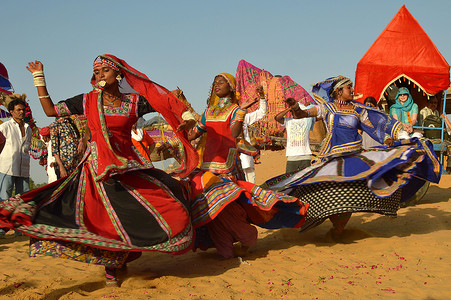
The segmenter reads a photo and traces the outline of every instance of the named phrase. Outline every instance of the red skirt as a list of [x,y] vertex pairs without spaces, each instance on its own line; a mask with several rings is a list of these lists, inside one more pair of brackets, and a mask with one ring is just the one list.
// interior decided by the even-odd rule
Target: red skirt
[[[73,173],[50,184],[0,203],[0,224],[8,228],[12,228],[39,240],[53,241],[60,246],[67,246],[73,243],[89,248],[120,252],[160,251],[176,254],[184,253],[192,248],[193,232],[188,209],[189,203],[179,182],[161,170],[155,169],[137,170],[115,175],[104,181],[95,181],[89,156]],[[39,245],[40,251],[32,250],[33,257],[40,254],[51,255],[52,251],[48,251]],[[47,243],[44,248],[52,247],[56,245]]]

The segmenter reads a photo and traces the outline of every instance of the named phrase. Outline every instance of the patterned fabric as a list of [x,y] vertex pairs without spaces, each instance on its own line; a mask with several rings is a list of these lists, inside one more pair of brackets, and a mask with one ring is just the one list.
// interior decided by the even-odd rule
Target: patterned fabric
[[[159,112],[172,128],[176,128],[183,122],[182,115],[184,112],[188,110],[188,107],[179,100],[168,90],[162,86],[152,81],[144,74],[133,68],[124,61],[110,54],[99,55],[99,57],[109,60],[120,68],[121,73],[132,89],[145,98],[155,111]],[[173,171],[181,177],[185,176],[197,166],[199,158],[196,151],[187,139],[187,135],[186,131],[174,131],[174,133],[181,142],[185,148],[183,152],[184,156],[182,165],[177,169]]]
[[102,66],[106,66],[111,68],[114,70],[119,71],[119,67],[111,61],[107,59],[105,59],[99,56],[99,57],[96,58],[93,64],[93,70],[95,67]]
[[[252,100],[258,96],[256,92],[256,87],[262,84],[268,103],[267,115],[255,123],[256,135],[259,136],[280,135],[284,129],[278,122],[274,120],[275,115],[288,107],[283,100],[290,97],[305,105],[313,104],[314,102],[312,98],[304,88],[292,80],[289,76],[275,77],[269,72],[259,68],[242,59],[238,65],[236,73],[237,86],[236,89],[240,96],[240,104],[245,103]],[[249,113],[258,109],[258,104],[255,104],[248,108]]]
[[323,142],[322,147],[318,156],[320,160],[324,160],[331,156],[358,151],[362,150],[362,138],[357,129],[362,129],[372,138],[383,145],[385,138],[385,134],[388,134],[396,140],[403,125],[399,122],[377,109],[370,108],[355,101],[351,101],[352,107],[345,109],[338,109],[333,103],[333,99],[330,95],[332,84],[337,80],[343,80],[344,76],[337,76],[325,80],[314,85],[312,89],[314,98],[318,105],[318,110],[323,118],[328,129],[328,134]]
[[[395,214],[400,202],[408,201],[427,181],[439,183],[441,172],[441,167],[434,152],[430,141],[413,138],[396,142],[393,147],[381,147],[373,149],[336,157],[324,162],[319,162],[295,174],[285,174],[269,180],[261,187],[276,190],[299,198],[299,200],[310,205],[308,214],[311,218],[305,225],[305,229],[318,225],[327,217],[338,213],[363,211],[374,212],[391,215]],[[359,197],[353,197],[355,193]]]
[[378,213],[390,216],[395,216],[398,209],[401,198],[401,190],[397,190],[394,194],[386,198],[378,198],[368,188],[366,180],[360,180],[349,182],[321,182],[316,184],[306,185],[301,185],[294,190],[291,194],[296,197],[305,201],[310,204],[304,225],[301,227],[301,231],[305,231],[319,225],[326,220],[329,216],[351,212],[365,212]]
[[30,250],[29,255],[30,257],[49,256],[73,260],[75,261],[94,264],[103,265],[107,267],[119,268],[123,266],[127,259],[129,252],[121,251],[109,251],[91,247],[84,245],[75,243],[58,241],[59,242],[48,240],[39,240],[31,237],[30,242]]
[[341,77],[333,77],[319,83],[313,87],[313,93],[321,111],[325,112],[325,120],[329,130],[321,151],[322,159],[301,171],[293,174],[285,174],[269,180],[261,187],[283,192],[298,197],[300,201],[309,203],[309,220],[301,230],[306,230],[319,224],[326,218],[336,215],[345,214],[340,223],[335,229],[342,230],[349,213],[360,211],[366,211],[394,215],[399,207],[399,203],[406,201],[411,197],[428,181],[438,183],[441,175],[441,167],[434,152],[430,141],[415,138],[396,141],[392,147],[383,146],[368,150],[361,150],[361,138],[357,131],[361,128],[371,136],[383,142],[380,138],[388,131],[396,138],[400,123],[380,112],[354,102],[351,109],[338,110],[332,102],[329,92],[335,80],[341,80]]
[[[94,91],[84,95],[83,99],[84,111],[92,111],[91,115],[88,115],[88,125],[91,130],[91,142],[89,143],[96,180],[108,179],[109,176],[129,171],[153,167],[149,161],[141,161],[136,152],[132,150],[131,132],[131,128],[138,118],[138,111],[137,107],[139,100],[139,95],[135,94],[129,94],[121,96],[123,100],[120,107],[114,108],[103,106],[102,99],[102,93]],[[126,128],[130,128],[129,132],[122,132]],[[97,134],[92,134],[94,129]],[[107,119],[110,121],[107,127]]]
[[54,108],[56,112],[57,116],[62,117],[71,115],[71,112],[67,106],[65,102],[60,102],[56,104],[55,103]]
[[302,184],[311,184],[330,181],[339,182],[347,182],[357,180],[368,179],[368,187],[376,196],[383,197],[391,196],[396,190],[409,182],[413,176],[429,181],[438,183],[440,179],[440,175],[441,167],[433,150],[433,146],[431,142],[423,139],[411,138],[411,139],[398,141],[391,147],[384,146],[346,155],[335,157],[325,162],[319,162],[291,176],[285,174],[266,181],[262,188],[268,188],[279,190],[291,191],[292,188]]
[[200,168],[205,171],[209,171],[215,173],[230,173],[235,169],[237,160],[237,146],[235,138],[231,135],[231,129],[235,120],[237,112],[239,108],[236,104],[232,104],[230,100],[219,110],[217,109],[219,104],[215,106],[208,107],[202,116],[196,128],[198,132],[207,133],[205,145],[202,156],[202,163]]
[[58,155],[60,158],[67,173],[72,173],[75,169],[81,159],[78,153],[78,143],[80,136],[77,128],[71,119],[66,117],[58,118],[50,125],[50,131],[52,150],[52,155]]
[[197,228],[208,223],[212,220],[229,204],[236,200],[244,207],[247,213],[247,219],[252,223],[261,227],[273,229],[278,228],[296,228],[302,225],[309,205],[305,204],[294,197],[278,192],[263,189],[260,187],[251,183],[243,181],[232,181],[218,177],[209,172],[199,172],[194,177],[189,179],[189,187],[192,196],[191,207],[191,214],[193,226]]
[[[181,253],[190,248],[193,235],[187,208],[188,203],[178,182],[162,171],[157,169],[131,172],[105,182],[95,182],[87,164],[82,164],[70,175],[38,189],[5,201],[0,204],[0,221],[3,225],[17,230],[36,238],[73,242],[108,250],[147,251],[155,251]],[[164,205],[164,209],[161,208],[160,200]],[[68,199],[74,199],[66,205]],[[70,206],[62,210],[62,206]]]
[[[145,167],[132,147],[131,136],[131,128],[138,118],[140,98],[134,94],[123,95],[124,104],[117,110],[106,108],[98,102],[98,92],[72,98],[64,102],[68,113],[85,114],[91,133],[91,141],[83,159],[71,174],[50,184],[0,203],[0,224],[17,230],[38,239],[53,240],[31,248],[32,255],[51,255],[73,259],[81,255],[81,260],[109,265],[120,265],[119,260],[115,263],[116,255],[99,252],[91,254],[91,247],[110,251],[125,251],[129,252],[148,251],[157,251],[178,254],[187,251],[192,247],[193,233],[188,209],[189,203],[179,182],[161,170]],[[68,249],[73,254],[64,254],[69,243],[83,244],[89,248],[79,247]],[[120,168],[108,163],[116,159],[126,162]],[[106,145],[98,142],[103,139]]]

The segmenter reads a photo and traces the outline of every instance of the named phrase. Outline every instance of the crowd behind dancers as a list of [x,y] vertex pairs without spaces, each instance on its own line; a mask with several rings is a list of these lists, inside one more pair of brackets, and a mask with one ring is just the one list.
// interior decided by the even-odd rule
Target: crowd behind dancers
[[[48,92],[42,62],[30,62],[27,68],[32,74],[42,107],[47,116],[57,118],[50,128],[41,131],[42,136],[51,144],[49,153],[56,159],[52,166],[58,166],[60,180],[33,191],[16,188],[16,196],[6,195],[0,205],[0,222],[2,226],[31,236],[30,255],[34,257],[50,255],[105,266],[107,285],[118,286],[116,270],[139,257],[141,251],[156,251],[181,254],[193,248],[207,249],[213,246],[222,257],[229,258],[248,254],[249,248],[257,242],[257,226],[270,229],[299,228],[303,231],[316,226],[329,218],[333,225],[330,234],[338,242],[343,235],[347,223],[353,212],[373,212],[388,215],[395,215],[400,203],[416,192],[426,181],[439,182],[441,169],[430,142],[407,135],[410,128],[376,108],[353,101],[353,86],[350,79],[342,76],[327,79],[314,85],[313,92],[317,105],[303,106],[291,98],[285,99],[288,108],[278,113],[274,118],[287,129],[287,173],[268,180],[261,186],[254,185],[254,168],[245,155],[255,155],[258,151],[249,144],[247,127],[265,115],[266,99],[262,86],[256,89],[257,98],[247,103],[239,103],[234,76],[223,72],[214,77],[206,109],[197,123],[187,107],[166,89],[113,55],[96,56],[93,64],[92,91],[54,104]],[[176,138],[157,147],[156,152],[171,148],[179,152],[180,166],[170,175],[153,167],[150,157],[153,141],[143,142],[145,131],[135,128],[139,118],[150,112],[160,112],[174,130]],[[326,123],[328,132],[315,162],[311,165],[311,153],[308,143],[309,133],[316,119]],[[9,140],[26,141],[28,129],[19,112],[16,121],[14,105],[12,127],[17,127],[15,138],[1,128],[0,145],[5,144],[2,154],[10,152]],[[379,150],[362,149],[362,131],[382,146]],[[82,135],[71,121],[72,115],[85,115],[87,130]],[[136,93],[121,93],[118,86],[125,79]],[[260,108],[254,113],[247,113],[247,108],[259,101]],[[30,177],[28,173],[19,175],[21,182]],[[19,176],[5,172],[3,178]],[[198,141],[198,149],[193,149],[193,141]]]

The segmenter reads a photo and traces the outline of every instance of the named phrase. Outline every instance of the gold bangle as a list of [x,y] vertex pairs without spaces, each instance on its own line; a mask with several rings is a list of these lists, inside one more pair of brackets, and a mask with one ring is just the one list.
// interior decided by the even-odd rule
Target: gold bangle
[[50,95],[46,95],[44,96],[40,96],[37,98],[41,99],[46,98],[50,98]]

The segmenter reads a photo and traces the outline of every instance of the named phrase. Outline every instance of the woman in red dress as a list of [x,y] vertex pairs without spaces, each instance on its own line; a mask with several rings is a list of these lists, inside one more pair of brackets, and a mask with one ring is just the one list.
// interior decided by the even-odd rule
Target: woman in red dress
[[[245,177],[240,165],[239,152],[253,155],[257,152],[254,148],[241,143],[239,137],[242,131],[244,117],[247,112],[239,107],[235,92],[236,82],[234,77],[227,73],[219,73],[214,80],[207,107],[195,129],[189,133],[189,139],[193,140],[206,133],[206,138],[202,154],[200,167],[201,171],[195,175],[191,174],[190,185],[192,195],[191,212],[193,224],[198,234],[196,240],[200,249],[209,247],[208,238],[201,241],[200,237],[207,236],[203,224],[208,228],[208,234],[217,249],[218,253],[226,258],[245,255],[250,247],[257,242],[257,230],[253,224],[265,228],[300,227],[303,223],[307,207],[296,198],[280,193],[265,190],[251,183],[245,182]],[[234,247],[234,242],[239,242],[241,247]]]
[[[151,81],[143,74],[129,66],[126,62],[111,55],[100,55],[94,61],[92,81],[95,90],[60,102],[54,105],[46,88],[42,62],[29,62],[27,69],[32,72],[42,106],[47,116],[63,116],[73,114],[86,114],[91,137],[84,157],[74,172],[69,175],[41,188],[5,201],[0,206],[0,223],[31,236],[30,256],[46,255],[105,265],[108,285],[117,285],[115,271],[142,251],[158,251],[170,253],[183,253],[191,248],[193,235],[188,208],[188,202],[178,181],[162,171],[154,168],[150,161],[141,159],[132,146],[131,129],[139,117],[148,112],[158,111],[177,131],[177,136],[184,146],[185,162],[178,171],[181,177],[187,174],[197,165],[197,154],[186,139],[186,131],[195,125],[195,120],[184,105],[163,87]],[[138,93],[124,95],[119,89],[120,76]]]

